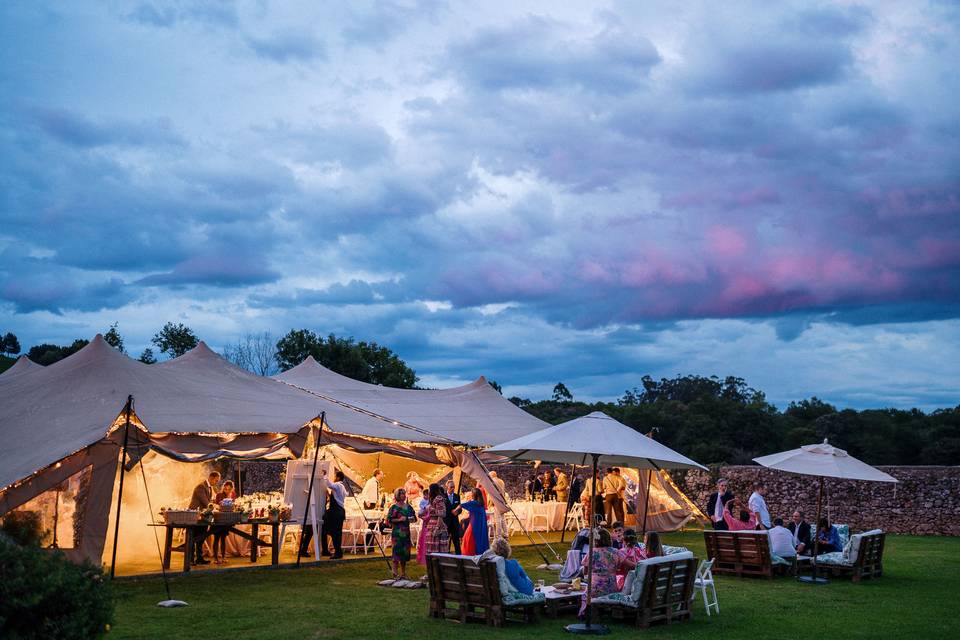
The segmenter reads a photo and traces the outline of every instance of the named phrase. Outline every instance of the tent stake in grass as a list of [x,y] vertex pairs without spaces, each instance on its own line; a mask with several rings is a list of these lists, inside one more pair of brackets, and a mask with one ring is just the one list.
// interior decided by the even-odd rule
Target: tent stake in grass
[[[320,444],[325,417],[325,411],[321,413],[319,427],[315,441],[315,449],[311,475],[308,487],[306,502],[298,542],[296,565],[298,569],[301,565],[301,560],[300,549],[302,545],[304,528],[306,526],[309,515],[315,479]],[[321,535],[321,531],[313,531],[313,535],[316,537]],[[326,540],[321,540],[324,544]]]
[[133,396],[128,394],[128,399],[124,409],[125,419],[124,436],[121,456],[120,473],[120,479],[118,493],[117,506],[111,562],[110,575],[112,581],[115,577],[115,571],[120,519],[124,482],[124,476],[126,463],[128,444],[130,420],[130,416],[132,408]]

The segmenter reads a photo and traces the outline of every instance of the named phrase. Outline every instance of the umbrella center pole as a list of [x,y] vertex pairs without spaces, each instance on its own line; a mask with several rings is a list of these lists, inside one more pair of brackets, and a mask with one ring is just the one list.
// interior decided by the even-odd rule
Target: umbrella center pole
[[571,633],[580,634],[601,635],[609,633],[609,629],[605,625],[592,625],[592,609],[591,604],[592,600],[593,554],[595,529],[594,518],[594,504],[596,496],[599,454],[591,454],[593,461],[593,474],[591,485],[590,524],[589,528],[586,607],[586,624],[572,624],[567,626],[566,630]]

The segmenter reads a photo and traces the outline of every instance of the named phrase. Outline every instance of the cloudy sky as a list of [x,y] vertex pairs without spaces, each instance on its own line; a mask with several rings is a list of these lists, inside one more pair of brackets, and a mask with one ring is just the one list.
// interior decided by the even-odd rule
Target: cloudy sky
[[581,399],[615,398],[645,375],[740,375],[779,405],[813,394],[844,406],[938,407],[960,404],[960,10],[950,2],[736,2],[301,2],[158,0],[148,2],[0,3],[0,330],[17,332],[24,345],[92,336],[115,322],[136,354],[165,320],[184,322],[217,349],[247,332],[307,328],[386,343],[410,363],[428,386],[447,386],[486,374],[512,394],[544,398],[560,379]]

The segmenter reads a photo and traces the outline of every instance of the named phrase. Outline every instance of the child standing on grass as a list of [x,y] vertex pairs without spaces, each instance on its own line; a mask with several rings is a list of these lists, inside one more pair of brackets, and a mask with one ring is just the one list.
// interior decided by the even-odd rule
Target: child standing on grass
[[406,563],[410,560],[411,540],[410,524],[416,521],[416,515],[413,508],[407,502],[406,491],[402,488],[397,488],[394,493],[395,504],[391,505],[387,517],[387,521],[392,527],[391,536],[392,544],[393,578],[407,580],[405,572]]

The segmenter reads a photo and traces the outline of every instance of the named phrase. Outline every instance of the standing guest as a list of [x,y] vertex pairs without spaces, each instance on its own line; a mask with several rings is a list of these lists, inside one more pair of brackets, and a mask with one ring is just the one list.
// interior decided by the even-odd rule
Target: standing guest
[[[581,501],[584,488],[584,481],[575,471],[570,482],[570,490],[568,498],[568,504],[572,505]],[[588,511],[584,511],[585,515]]]
[[567,504],[570,491],[570,484],[569,479],[560,467],[554,469],[556,480],[555,490],[556,494],[556,500],[562,504]]
[[416,548],[416,557],[418,564],[426,566],[426,541],[428,534],[428,529],[431,523],[430,502],[428,494],[424,494],[416,508],[416,513],[420,521],[420,528]]
[[[434,483],[429,486],[428,494],[430,503],[428,511],[429,522],[422,527],[427,531],[424,541],[424,555],[432,553],[448,553],[450,544],[449,533],[445,522],[447,501],[443,491],[439,484]],[[418,559],[421,552],[418,547]]]
[[631,529],[626,529],[623,534],[624,546],[619,551],[621,564],[617,571],[616,578],[618,591],[622,590],[626,576],[629,572],[628,565],[624,560],[632,561],[634,565],[646,557],[638,542],[638,538],[635,530]]
[[479,555],[486,551],[489,547],[486,507],[485,497],[481,489],[475,487],[472,491],[472,500],[460,503],[461,508],[469,514],[469,521],[463,537],[461,546],[463,555]]
[[646,559],[663,556],[664,552],[659,534],[655,531],[648,531],[645,535],[643,550],[643,559]]
[[542,482],[539,476],[533,474],[528,477],[528,479],[525,484],[525,492],[528,500],[533,500],[542,493],[543,489]]
[[380,495],[382,491],[382,482],[385,476],[380,468],[374,470],[372,476],[366,482],[360,495],[360,499],[364,509],[375,509],[379,504]]
[[[636,562],[625,557],[621,557],[617,550],[611,547],[611,537],[608,531],[601,528],[595,530],[595,537],[592,555],[593,559],[592,578],[589,588],[593,599],[617,591],[617,571],[628,571],[636,566]],[[582,563],[584,576],[588,576],[588,568],[591,554],[585,554]],[[586,591],[583,596],[579,615],[584,616],[586,609]]]
[[498,490],[505,502],[507,497],[507,495],[505,486],[505,482],[499,477],[497,471],[490,471],[489,476]]
[[527,575],[517,560],[510,558],[512,550],[507,540],[503,537],[499,537],[492,542],[491,551],[504,559],[504,570],[507,578],[511,585],[521,593],[528,595],[532,595],[534,591],[534,585],[531,579]]
[[406,481],[403,487],[405,491],[408,503],[412,505],[419,503],[423,493],[424,485],[419,476],[415,471],[409,471],[406,477]]
[[624,526],[622,522],[616,521],[611,526],[611,546],[616,549],[621,549],[624,545]]
[[543,489],[543,500],[546,501],[553,499],[555,492],[554,486],[555,482],[551,470],[547,469],[542,474],[541,482]]
[[757,482],[754,486],[754,491],[748,500],[748,504],[750,511],[756,514],[758,523],[765,529],[770,529],[772,525],[768,508],[764,497],[766,492],[766,485],[762,482]]
[[792,515],[792,520],[787,527],[793,536],[793,542],[797,555],[810,555],[812,547],[811,544],[811,525],[805,521],[804,514],[801,510],[795,510]]
[[[584,482],[580,500],[583,507],[583,512],[588,521],[588,526],[593,526],[604,518],[604,498],[603,493],[599,479],[599,472],[591,477],[588,477]],[[590,503],[592,498],[594,500],[592,510]],[[596,495],[594,498],[594,487],[596,487]]]
[[833,552],[842,551],[838,529],[834,526],[829,524],[828,518],[822,517],[819,522],[816,534],[815,545],[816,553],[821,554]]
[[[213,546],[214,564],[225,564],[226,546],[226,540],[230,527],[229,525],[214,525],[209,528],[213,536]],[[234,485],[232,481],[228,480],[222,484],[222,490],[216,494],[215,499],[216,504],[221,505],[224,500],[233,500],[237,497],[234,491]]]
[[[343,557],[342,548],[342,532],[345,519],[345,504],[347,493],[345,485],[343,484],[345,476],[341,470],[335,470],[332,482],[328,484],[328,500],[321,527],[320,547],[322,556],[329,556],[333,559],[339,559]],[[299,554],[309,556],[309,545],[312,535],[312,525],[305,524]],[[330,538],[334,549],[331,556],[327,541],[328,536]]]
[[726,522],[724,517],[724,513],[729,502],[735,498],[734,494],[728,490],[728,481],[722,478],[717,481],[717,491],[711,493],[707,500],[706,509],[707,514],[711,521],[715,530],[727,530]]
[[461,502],[459,494],[456,493],[456,487],[454,482],[451,480],[446,482],[446,514],[444,519],[455,554],[461,555],[461,530],[460,526],[459,515],[462,511],[460,507]]
[[405,571],[406,563],[410,560],[411,542],[410,524],[416,521],[416,516],[412,507],[408,504],[405,489],[397,488],[394,493],[395,502],[388,511],[387,520],[391,527],[393,574],[394,579],[407,579]]
[[[213,501],[216,495],[216,488],[222,476],[218,471],[209,472],[207,479],[199,484],[194,488],[188,508],[192,510],[204,510]],[[194,533],[194,550],[184,549],[185,554],[193,553],[195,555],[194,564],[202,565],[211,563],[203,557],[203,545],[209,533],[209,527],[196,527]]]
[[768,530],[769,544],[771,553],[784,558],[791,558],[797,556],[797,550],[793,543],[793,535],[787,528],[783,526],[783,519],[778,517],[773,522],[773,527]]
[[621,492],[624,487],[623,480],[612,467],[607,469],[607,472],[603,479],[602,487],[604,503],[604,509],[605,519],[607,523],[611,523],[615,521],[623,521],[624,515],[623,502],[621,496]]
[[758,524],[757,513],[753,512],[747,510],[740,499],[736,498],[728,503],[728,507],[724,511],[724,518],[727,526],[726,529],[732,531],[756,530]]
[[624,521],[624,507],[626,503],[627,480],[623,477],[620,467],[614,467],[614,474],[620,486],[618,493],[619,497],[617,504],[620,510],[619,520]]

